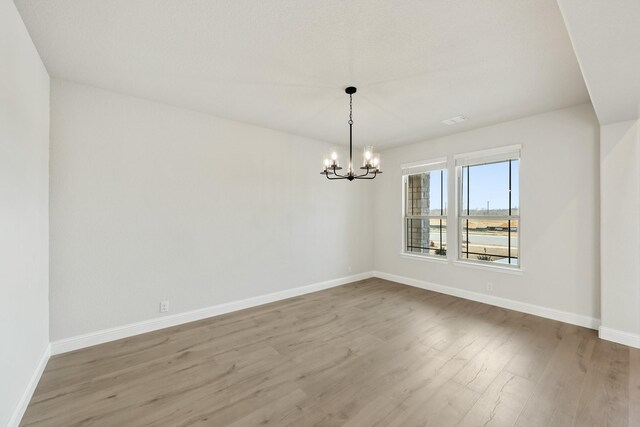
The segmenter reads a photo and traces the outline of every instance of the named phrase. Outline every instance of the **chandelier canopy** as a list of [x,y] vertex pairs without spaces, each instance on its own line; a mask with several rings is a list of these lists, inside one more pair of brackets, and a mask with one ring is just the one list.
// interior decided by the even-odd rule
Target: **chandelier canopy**
[[353,107],[352,98],[357,90],[355,87],[347,87],[345,91],[349,96],[349,162],[346,174],[337,173],[342,169],[339,162],[337,149],[332,149],[328,156],[325,157],[323,164],[324,170],[320,173],[326,176],[330,180],[346,179],[350,181],[357,179],[374,179],[379,174],[383,172],[380,169],[380,154],[373,152],[373,147],[367,146],[364,148],[362,165],[360,169],[366,171],[360,174],[355,174],[353,163],[353,122],[352,113]]

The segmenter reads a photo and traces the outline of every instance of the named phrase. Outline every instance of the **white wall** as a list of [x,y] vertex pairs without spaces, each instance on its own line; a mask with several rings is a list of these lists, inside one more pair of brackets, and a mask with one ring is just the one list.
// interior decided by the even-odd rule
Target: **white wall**
[[0,0],[0,299],[2,306],[0,313],[0,426],[8,425],[17,421],[30,383],[48,346],[48,156],[49,134],[49,77],[11,0]]
[[[375,215],[375,269],[381,272],[479,293],[487,293],[487,282],[494,283],[491,295],[596,319],[600,318],[599,257],[599,126],[591,104],[582,105],[385,151],[382,155],[384,178],[376,182]],[[444,264],[400,257],[402,236],[402,203],[401,164],[437,158],[462,153],[515,144],[522,144],[520,201],[521,211],[521,237],[522,275],[464,266],[451,262]],[[450,209],[448,233],[450,237],[448,258],[456,259],[454,240],[456,235],[454,186],[450,185],[448,196]],[[450,161],[449,177],[452,181],[455,175]]]
[[372,270],[372,182],[330,182],[319,174],[323,154],[328,150],[324,143],[73,83],[52,80],[51,105],[51,341],[160,316],[158,301],[169,300],[172,314],[297,287]]
[[640,346],[640,244],[640,162],[640,122],[636,120],[601,126],[601,210],[602,320],[601,336],[631,345]]

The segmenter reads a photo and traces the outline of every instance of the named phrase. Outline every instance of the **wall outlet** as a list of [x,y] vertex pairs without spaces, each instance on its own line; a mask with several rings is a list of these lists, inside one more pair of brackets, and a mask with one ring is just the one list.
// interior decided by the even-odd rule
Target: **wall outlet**
[[168,312],[169,310],[169,301],[161,301],[160,304],[159,311],[162,312]]
[[489,282],[488,282],[486,287],[487,291],[493,291],[493,283]]
[[352,269],[352,268],[349,264],[348,268],[348,272],[351,273]]

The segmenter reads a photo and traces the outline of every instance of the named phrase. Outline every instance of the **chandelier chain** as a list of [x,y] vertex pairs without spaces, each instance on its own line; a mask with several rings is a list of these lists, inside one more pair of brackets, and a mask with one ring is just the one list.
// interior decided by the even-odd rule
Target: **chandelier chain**
[[349,94],[350,100],[350,106],[349,104],[350,111],[348,124],[351,125],[353,124],[352,115],[352,94]]

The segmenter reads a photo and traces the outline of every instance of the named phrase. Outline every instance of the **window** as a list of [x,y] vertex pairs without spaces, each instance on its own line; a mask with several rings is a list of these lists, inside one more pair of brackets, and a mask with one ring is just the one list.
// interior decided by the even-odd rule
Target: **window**
[[456,159],[459,194],[459,259],[515,267],[520,266],[520,229],[519,184],[520,148],[511,148],[470,155]]
[[446,220],[447,210],[447,179],[446,160],[423,164],[403,165],[404,205],[403,225],[404,231],[404,253],[442,257],[446,258],[447,246]]

